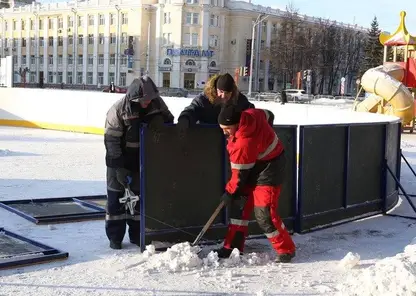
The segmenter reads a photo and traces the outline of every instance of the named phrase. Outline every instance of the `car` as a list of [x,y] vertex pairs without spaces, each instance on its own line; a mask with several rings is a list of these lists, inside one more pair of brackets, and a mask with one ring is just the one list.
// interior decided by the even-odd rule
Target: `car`
[[189,92],[187,89],[181,88],[159,88],[159,92],[161,96],[174,97],[187,97]]
[[287,96],[287,100],[290,101],[301,103],[308,102],[310,102],[311,99],[304,89],[287,89],[285,90],[284,90]]

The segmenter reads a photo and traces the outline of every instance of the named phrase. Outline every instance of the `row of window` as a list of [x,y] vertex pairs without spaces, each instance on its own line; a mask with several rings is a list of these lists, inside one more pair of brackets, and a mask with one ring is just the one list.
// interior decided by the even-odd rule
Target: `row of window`
[[[191,12],[187,12],[185,16],[185,24],[191,25],[195,25],[199,24],[200,15],[199,13]],[[212,14],[211,13],[210,18],[209,25],[215,27],[220,27],[220,16]],[[164,24],[171,24],[171,12],[165,12],[164,15]]]
[[[186,66],[196,66],[196,62],[192,59],[187,59],[185,63]],[[170,66],[168,65],[172,65],[172,63],[171,59],[167,58],[165,58],[163,62],[163,65]],[[213,68],[217,67],[217,65],[215,61],[211,61],[209,64],[209,67],[213,67]]]
[[[199,46],[200,42],[198,33],[184,33],[183,38],[182,45],[187,46]],[[211,47],[215,47],[219,46],[219,37],[216,35],[210,35],[209,38],[209,46]],[[163,33],[163,45],[169,45],[173,43],[172,37],[172,33]]]
[[[63,83],[63,72],[47,72],[47,83]],[[76,72],[76,84],[84,84],[84,79],[83,72]],[[126,72],[121,72],[119,79],[119,86],[126,86]],[[93,85],[93,72],[86,72],[86,84]],[[104,85],[104,72],[97,72],[97,84]],[[73,77],[73,72],[67,72],[66,75],[67,75],[65,84],[74,84]],[[29,79],[30,83],[36,83],[36,73],[30,72]],[[115,72],[108,72],[108,82],[114,81],[115,77]],[[53,80],[56,75],[56,81]]]
[[[128,17],[127,13],[121,13],[121,21],[122,25],[128,25]],[[105,14],[98,14],[98,24],[101,26],[105,25]],[[77,26],[82,27],[84,23],[85,16],[79,15],[81,16],[77,16]],[[95,15],[88,15],[88,26],[93,26],[95,23]],[[112,13],[111,12],[109,21],[111,26],[116,24],[116,14]],[[63,17],[57,17],[57,29],[63,29]],[[48,22],[48,29],[55,29],[54,22],[55,19],[49,17]],[[74,24],[74,20],[73,16],[68,16],[68,26],[73,28]],[[40,30],[44,29],[44,19],[39,19],[38,24],[38,29]],[[26,25],[26,20],[20,20],[20,30],[25,30],[27,26]],[[18,20],[12,20],[12,30],[18,30]],[[35,30],[35,20],[30,19],[29,26],[30,30]],[[4,21],[4,28],[7,32],[8,28],[8,21]]]
[[[92,66],[94,63],[95,57],[90,53],[87,57],[87,63]],[[115,65],[116,58],[115,54],[109,54],[109,65]],[[104,59],[104,54],[98,54],[98,65],[104,66]],[[84,60],[83,55],[78,55],[77,60],[77,65],[83,65]],[[127,57],[123,55],[120,59],[121,66],[127,65]],[[68,54],[67,59],[67,65],[73,65],[73,56]],[[22,54],[21,59],[21,64],[26,66],[27,62],[27,56]],[[48,55],[48,65],[54,65],[54,60],[53,55]],[[30,57],[30,64],[35,66],[36,62],[36,58],[33,54]],[[57,58],[57,64],[62,66],[63,62],[63,56],[59,55]],[[18,56],[13,56],[13,63],[17,65]],[[43,66],[43,56],[39,56],[39,64]]]
[[[19,39],[21,43],[21,47],[27,47],[27,39],[25,38],[18,39],[18,38],[9,39],[5,38],[4,42],[6,46],[4,47],[17,47]],[[105,43],[105,39],[104,34],[100,33],[96,39],[94,34],[88,34],[88,44],[92,46],[97,39],[98,44],[102,45]],[[57,39],[58,46],[63,46],[64,39],[61,35],[56,38],[52,37],[48,37],[48,46],[54,46],[54,40]],[[121,35],[120,44],[128,44],[128,34],[124,32]],[[110,33],[109,40],[109,44],[116,44],[116,33]],[[83,45],[84,41],[84,34],[79,34],[77,39],[78,45]],[[44,37],[39,37],[39,47],[43,47],[45,43],[44,41]],[[67,40],[69,45],[73,45],[73,36],[68,36]],[[35,46],[36,42],[34,37],[30,37],[30,46]],[[2,40],[0,37],[0,48],[2,45]]]

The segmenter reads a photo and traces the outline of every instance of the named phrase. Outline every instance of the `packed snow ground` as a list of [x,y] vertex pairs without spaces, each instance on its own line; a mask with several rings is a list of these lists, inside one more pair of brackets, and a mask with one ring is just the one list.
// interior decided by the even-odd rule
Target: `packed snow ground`
[[[0,295],[215,295],[416,295],[416,246],[410,242],[416,237],[416,221],[380,215],[312,233],[293,236],[297,249],[297,255],[292,264],[278,264],[273,262],[274,253],[266,240],[247,240],[247,252],[241,258],[236,254],[230,260],[219,261],[211,250],[219,246],[206,247],[197,257],[197,249],[190,247],[188,243],[179,244],[164,253],[155,253],[151,244],[142,255],[136,246],[130,245],[126,236],[123,250],[117,251],[109,249],[104,229],[104,221],[93,221],[49,225],[37,225],[0,208],[0,226],[56,248],[69,252],[70,256],[67,260],[0,271]],[[101,194],[105,194],[105,177],[104,148],[101,136],[31,129],[0,127],[0,200]],[[404,154],[412,165],[416,165],[416,140],[414,134],[402,134],[402,147]],[[416,193],[416,179],[403,162],[402,167],[402,182],[408,193]],[[301,106],[284,106],[261,102],[258,106],[265,105],[276,113],[296,118],[296,114],[284,112]],[[402,199],[392,212],[416,217],[406,200]],[[331,109],[318,107],[311,111],[322,110],[321,116],[325,117]],[[177,112],[184,106],[176,106],[172,111],[177,119]]]

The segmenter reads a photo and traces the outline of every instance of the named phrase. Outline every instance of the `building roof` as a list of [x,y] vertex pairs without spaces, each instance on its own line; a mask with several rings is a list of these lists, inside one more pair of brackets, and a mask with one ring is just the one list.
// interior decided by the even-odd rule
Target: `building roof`
[[401,10],[400,15],[400,23],[396,31],[392,34],[384,33],[384,32],[380,34],[379,39],[380,43],[385,46],[397,46],[412,45],[416,45],[416,37],[409,34],[405,24],[405,20],[406,12]]

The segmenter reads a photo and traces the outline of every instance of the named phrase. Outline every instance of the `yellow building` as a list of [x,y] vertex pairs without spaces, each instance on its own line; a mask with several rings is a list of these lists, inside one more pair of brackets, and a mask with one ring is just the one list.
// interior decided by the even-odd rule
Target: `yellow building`
[[[112,81],[117,85],[127,85],[136,77],[148,71],[158,86],[170,87],[201,88],[210,76],[218,72],[227,72],[234,73],[235,68],[248,65],[251,45],[252,24],[259,14],[263,13],[269,16],[259,28],[262,36],[259,47],[264,48],[270,45],[271,37],[284,12],[279,10],[240,1],[211,0],[100,0],[89,0],[64,3],[35,4],[0,10],[0,56],[13,55],[14,69],[27,69],[28,73],[26,79],[28,83],[60,84],[60,83],[92,86],[107,85]],[[268,90],[274,87],[276,78],[269,76],[269,61],[260,58],[258,74],[260,89]],[[239,87],[247,90],[248,78],[240,79]],[[305,16],[305,21],[315,22],[317,19]],[[14,80],[21,83],[21,76],[15,76]]]

